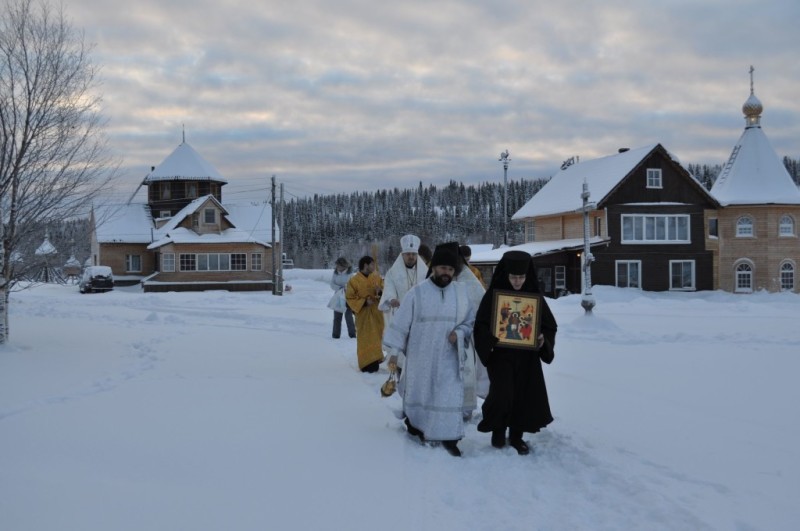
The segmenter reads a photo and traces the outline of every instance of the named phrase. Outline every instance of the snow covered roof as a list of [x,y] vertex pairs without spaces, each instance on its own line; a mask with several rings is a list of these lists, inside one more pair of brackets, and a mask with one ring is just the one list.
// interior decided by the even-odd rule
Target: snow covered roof
[[206,180],[227,183],[218,171],[188,144],[184,141],[145,178],[144,184],[169,180]]
[[[220,204],[210,195],[192,202],[160,228],[156,229],[148,205],[141,203],[134,203],[127,205],[108,205],[95,208],[96,234],[99,243],[121,243],[152,244],[150,249],[170,242],[183,243],[197,242],[210,243],[228,243],[257,242],[270,247],[272,239],[271,224],[272,215],[269,203],[265,201],[242,201]],[[233,227],[214,235],[209,234],[199,235],[190,230],[177,227],[179,222],[206,203],[209,197],[217,204]],[[276,228],[276,241],[280,241],[280,232]]]
[[[584,238],[577,238],[575,239],[567,239],[548,241],[534,242],[530,242],[514,246],[502,246],[496,249],[478,252],[473,251],[470,261],[473,264],[493,264],[498,262],[506,252],[514,250],[524,251],[534,257],[570,250],[578,250],[584,247]],[[609,241],[598,236],[594,236],[589,239],[590,246],[597,245]]]
[[[557,172],[548,183],[512,216],[513,221],[531,217],[550,215],[580,210],[583,205],[581,196],[584,181],[588,183],[592,203],[598,203],[608,195],[636,166],[660,144],[652,144],[601,158],[575,163]],[[670,155],[677,163],[677,158]]]
[[[223,214],[227,215],[228,213],[226,209],[219,203],[213,195],[207,195],[195,199],[189,203],[168,220],[169,221],[156,231],[159,236],[168,232],[176,228],[189,216],[196,212],[208,202],[211,202],[215,206],[221,210]],[[234,223],[230,219],[229,220],[233,225]]]
[[[271,209],[267,201],[232,203],[222,206],[213,196],[209,195],[193,201],[176,214],[170,221],[160,228],[154,231],[153,241],[147,249],[154,249],[170,243],[258,243],[271,248],[272,234],[270,230],[271,218]],[[209,202],[213,202],[222,212],[233,226],[219,233],[198,234],[191,230],[177,226],[186,218],[203,207]],[[278,235],[276,229],[276,240]]]
[[59,251],[50,243],[48,236],[45,236],[43,243],[36,249],[35,254],[36,256],[55,254]]
[[150,243],[152,239],[152,233],[154,226],[148,204],[141,203],[101,205],[94,208],[94,214],[96,229],[96,236],[99,243]]
[[763,108],[751,92],[751,96],[743,107],[747,123],[744,131],[733,149],[728,161],[712,187],[709,193],[723,205],[800,204],[800,191],[771,145],[760,124],[760,114]]

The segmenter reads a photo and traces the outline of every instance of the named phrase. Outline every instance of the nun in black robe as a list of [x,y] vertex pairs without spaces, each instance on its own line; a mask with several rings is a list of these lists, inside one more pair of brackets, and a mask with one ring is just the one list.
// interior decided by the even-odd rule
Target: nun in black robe
[[541,294],[535,267],[529,254],[521,251],[510,251],[505,253],[496,267],[490,284],[479,306],[474,327],[474,344],[481,362],[486,366],[490,382],[489,392],[482,406],[483,419],[478,425],[478,431],[492,433],[492,445],[501,449],[506,443],[506,429],[510,430],[508,442],[521,455],[528,454],[529,448],[522,438],[524,432],[535,433],[553,421],[548,398],[541,361],[549,364],[553,361],[557,323],[543,296],[540,311],[540,334],[544,337],[541,346],[533,350],[498,346],[499,339],[493,335],[491,317],[495,290],[515,291],[508,275],[525,275],[525,281],[518,292]]

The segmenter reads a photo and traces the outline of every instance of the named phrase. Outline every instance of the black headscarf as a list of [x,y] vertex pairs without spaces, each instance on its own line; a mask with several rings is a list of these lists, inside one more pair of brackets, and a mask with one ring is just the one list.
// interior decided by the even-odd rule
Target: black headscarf
[[495,269],[487,291],[494,289],[507,290],[514,290],[508,278],[509,274],[518,275],[526,274],[526,279],[520,291],[532,293],[541,293],[537,274],[535,266],[531,257],[528,253],[521,251],[508,251],[503,256]]

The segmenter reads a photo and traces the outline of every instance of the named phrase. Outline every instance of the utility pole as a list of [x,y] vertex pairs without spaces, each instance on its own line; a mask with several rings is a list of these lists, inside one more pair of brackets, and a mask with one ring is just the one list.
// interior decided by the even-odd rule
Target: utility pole
[[283,274],[284,268],[283,260],[284,250],[284,219],[283,215],[284,197],[284,183],[280,183],[279,215],[279,221],[278,223],[280,238],[279,242],[281,253],[278,271],[279,271],[277,282],[277,290],[276,295],[283,295],[284,287],[284,278]]
[[275,201],[276,193],[276,179],[274,174],[271,178],[271,199],[270,203],[271,207],[271,229],[272,259],[272,277],[273,281],[272,290],[273,295],[277,295],[277,277],[276,254],[276,243],[275,232],[276,224],[275,209],[276,199]]
[[507,214],[508,200],[507,172],[510,161],[508,148],[503,152],[502,152],[498,160],[502,163],[504,171],[504,190],[503,213],[503,234],[504,232],[503,241],[504,245],[508,245],[508,230],[507,228],[508,218]]

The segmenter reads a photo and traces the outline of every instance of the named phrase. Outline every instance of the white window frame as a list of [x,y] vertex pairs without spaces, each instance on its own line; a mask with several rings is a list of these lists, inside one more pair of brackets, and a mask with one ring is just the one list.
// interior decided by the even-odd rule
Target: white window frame
[[753,264],[748,261],[740,261],[735,264],[734,271],[734,292],[739,293],[753,293],[754,269]]
[[[247,271],[247,252],[244,253],[187,253],[181,255],[182,264],[192,262],[195,266],[191,269],[181,269],[181,271],[201,271],[205,272],[209,271],[213,272],[226,271]],[[239,257],[239,262],[235,263],[234,256]],[[191,254],[192,258],[182,258]]]
[[794,219],[789,214],[785,214],[781,216],[779,223],[779,237],[791,237],[795,236],[795,228]]
[[649,189],[662,189],[663,187],[662,170],[659,168],[647,168],[646,173],[646,187]]
[[795,287],[796,269],[795,265],[792,261],[786,260],[781,264],[779,272],[781,291],[794,291]]
[[175,272],[175,253],[164,253],[161,257],[161,268],[162,272]]
[[525,227],[525,242],[532,242],[536,241],[535,238],[536,235],[535,230],[535,222],[533,219],[525,220],[524,229]]
[[251,271],[262,271],[263,267],[263,253],[251,253]]
[[736,238],[751,238],[755,236],[754,221],[752,217],[748,216],[742,216],[737,219],[736,226]]
[[172,217],[171,216],[171,211],[167,210],[161,210],[159,214],[159,218],[163,219]]
[[[615,286],[618,287],[641,289],[642,283],[642,264],[641,260],[615,260]],[[635,281],[636,285],[631,285],[630,279],[631,279],[630,265],[636,265],[636,276]],[[620,266],[625,266],[625,276],[624,283],[620,283],[620,272],[619,270]]]
[[656,214],[621,214],[620,239],[621,244],[691,244],[691,216],[687,214],[672,214],[668,215]]
[[555,265],[554,268],[554,284],[556,292],[560,290],[566,290],[566,266],[560,265]]
[[205,208],[203,215],[203,224],[216,224],[217,220],[216,209],[212,208]]
[[[673,291],[696,291],[696,267],[695,260],[669,260],[669,289]],[[679,286],[674,285],[675,271],[675,267],[680,267],[681,280],[686,273],[685,268],[690,267],[688,285],[683,283]]]
[[133,273],[137,273],[142,271],[142,260],[141,255],[126,254],[125,262],[126,266],[126,272]]

